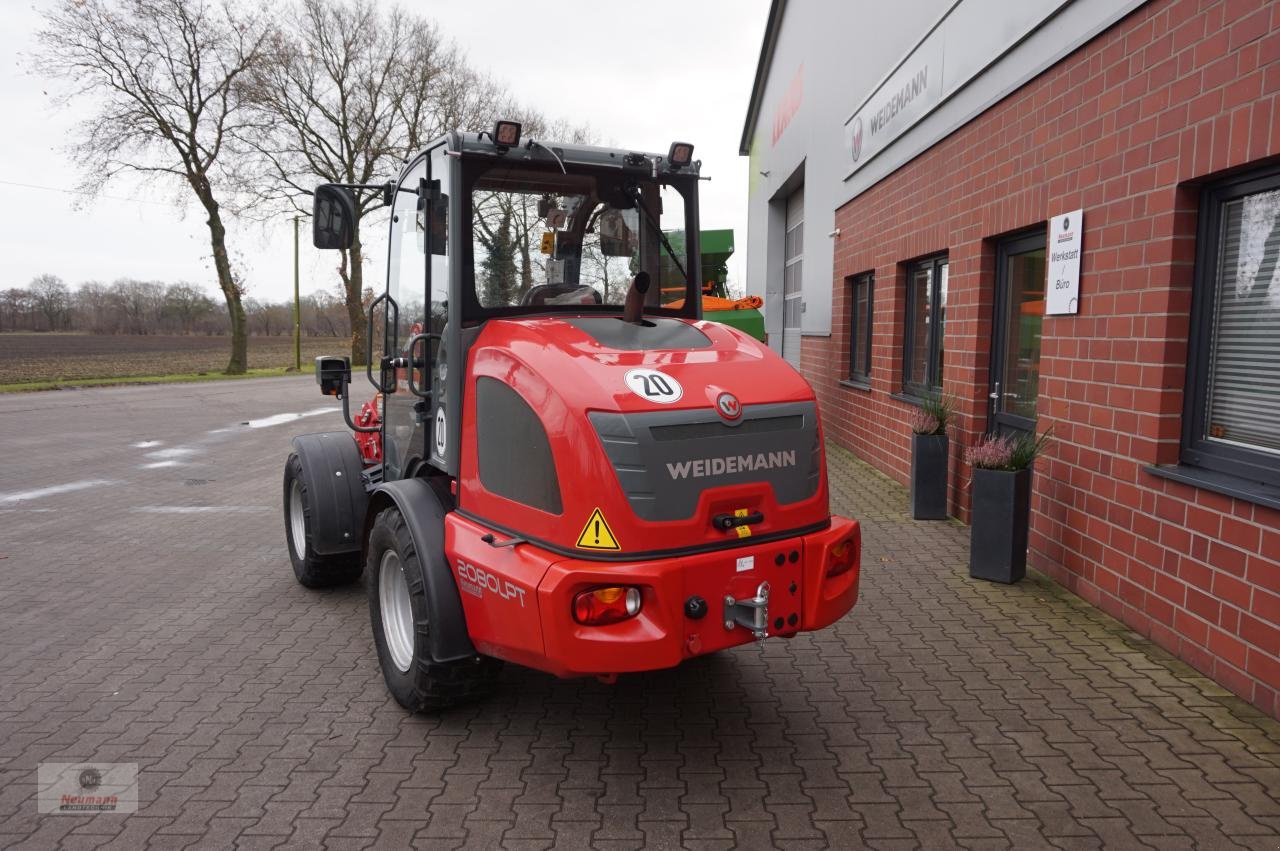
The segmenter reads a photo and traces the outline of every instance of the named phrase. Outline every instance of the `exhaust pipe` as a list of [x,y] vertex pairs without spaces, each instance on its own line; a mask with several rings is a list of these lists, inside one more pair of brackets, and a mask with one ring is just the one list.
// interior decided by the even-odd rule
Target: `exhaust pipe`
[[638,324],[642,321],[644,300],[650,285],[651,277],[647,271],[640,270],[634,277],[632,284],[627,294],[624,304],[623,321]]

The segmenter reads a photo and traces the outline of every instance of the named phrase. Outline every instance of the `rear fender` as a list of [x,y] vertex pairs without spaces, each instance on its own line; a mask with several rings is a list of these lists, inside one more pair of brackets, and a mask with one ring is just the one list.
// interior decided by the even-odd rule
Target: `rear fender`
[[315,552],[322,555],[335,555],[360,551],[362,539],[359,533],[365,522],[368,499],[361,476],[363,465],[359,450],[349,431],[301,435],[293,438],[292,445],[300,461],[307,488],[312,516],[310,545]]
[[413,540],[422,567],[429,621],[430,654],[434,661],[442,663],[476,656],[477,652],[470,638],[457,585],[450,570],[444,549],[444,521],[449,496],[440,492],[428,479],[414,478],[382,483],[371,493],[361,541],[365,548],[375,518],[382,510],[393,505],[399,509]]

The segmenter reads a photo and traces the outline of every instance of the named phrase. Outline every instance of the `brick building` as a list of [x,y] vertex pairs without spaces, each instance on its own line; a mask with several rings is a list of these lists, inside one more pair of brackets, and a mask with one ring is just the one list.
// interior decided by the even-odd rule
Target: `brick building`
[[[741,147],[751,158],[749,290],[764,296],[770,341],[804,373],[819,394],[827,436],[902,482],[910,465],[909,412],[922,396],[940,390],[960,401],[951,439],[950,509],[967,521],[969,473],[962,450],[986,432],[1053,429],[1052,446],[1035,466],[1028,562],[1250,701],[1280,718],[1280,75],[1280,4],[1254,0],[921,2],[922,18],[903,22],[863,1],[831,15],[825,4],[773,3]],[[1078,291],[1068,306],[1052,289],[1071,285],[1052,256],[1064,227],[1079,240]]]

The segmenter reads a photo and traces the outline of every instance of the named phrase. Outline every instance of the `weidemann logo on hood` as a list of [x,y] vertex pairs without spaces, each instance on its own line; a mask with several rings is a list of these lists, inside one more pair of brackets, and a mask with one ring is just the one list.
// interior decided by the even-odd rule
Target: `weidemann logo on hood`
[[796,450],[785,450],[771,452],[700,459],[666,464],[667,469],[672,479],[696,478],[796,466]]

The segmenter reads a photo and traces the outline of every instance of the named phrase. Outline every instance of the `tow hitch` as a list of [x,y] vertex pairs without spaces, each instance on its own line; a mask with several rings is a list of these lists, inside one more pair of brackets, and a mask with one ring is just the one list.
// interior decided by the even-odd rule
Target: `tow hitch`
[[737,625],[752,631],[756,640],[763,640],[768,637],[767,629],[769,621],[768,606],[770,587],[769,582],[762,582],[757,589],[755,598],[737,600],[727,594],[724,599],[724,623],[726,630],[733,630]]

